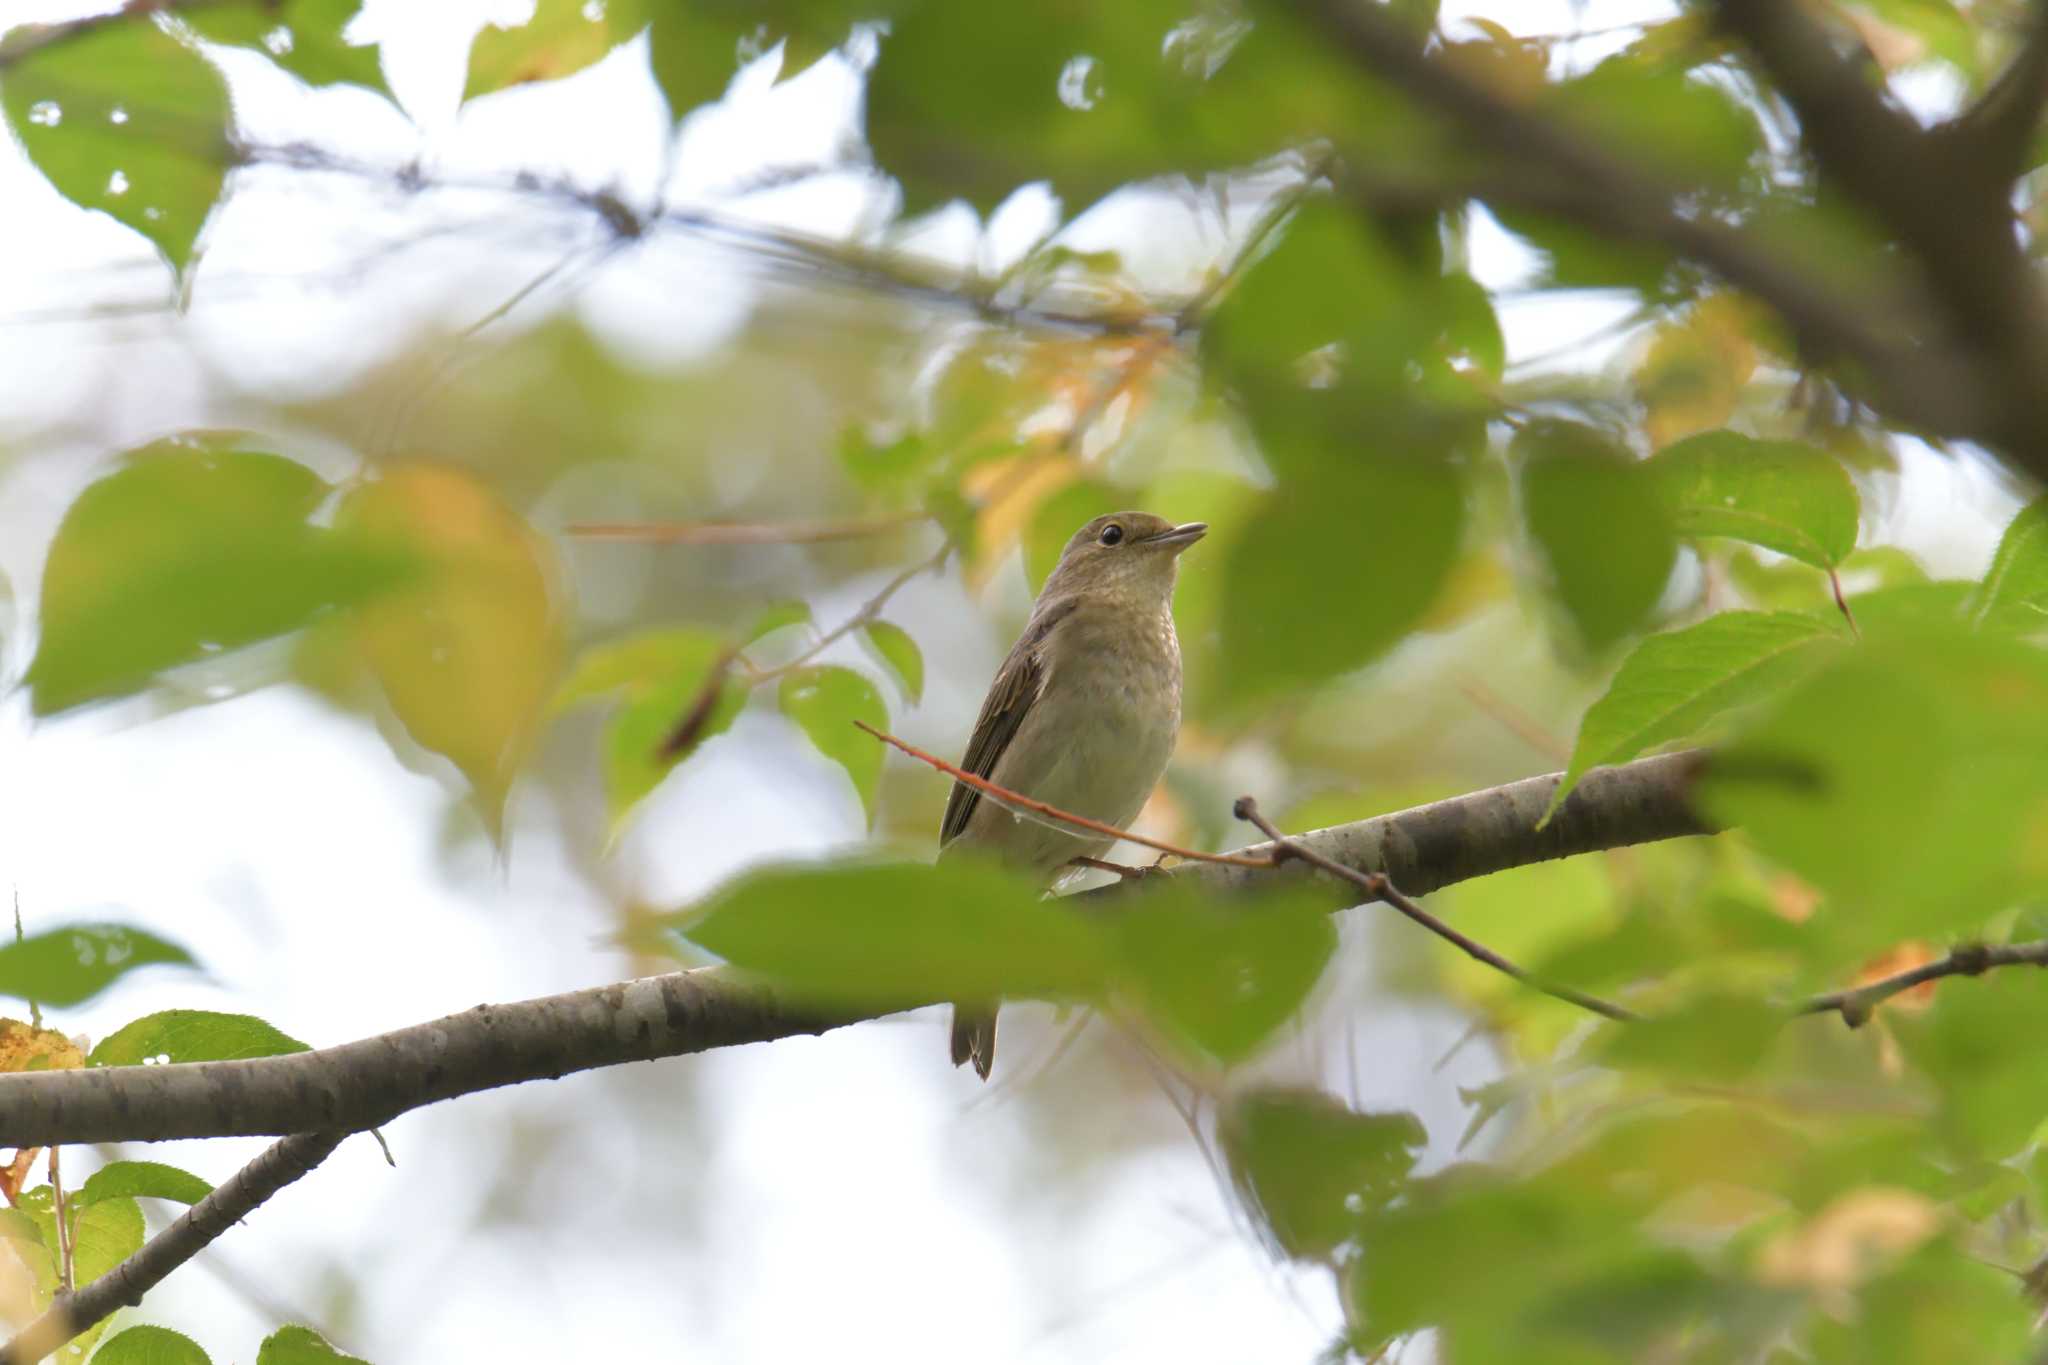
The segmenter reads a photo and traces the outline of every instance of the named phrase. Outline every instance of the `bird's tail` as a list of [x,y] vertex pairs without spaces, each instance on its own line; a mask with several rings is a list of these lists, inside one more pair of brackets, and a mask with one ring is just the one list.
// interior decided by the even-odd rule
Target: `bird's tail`
[[951,1038],[951,1054],[954,1065],[958,1066],[970,1062],[981,1079],[986,1081],[991,1073],[995,1049],[997,1012],[994,1006],[975,1006],[956,1004],[954,1008]]

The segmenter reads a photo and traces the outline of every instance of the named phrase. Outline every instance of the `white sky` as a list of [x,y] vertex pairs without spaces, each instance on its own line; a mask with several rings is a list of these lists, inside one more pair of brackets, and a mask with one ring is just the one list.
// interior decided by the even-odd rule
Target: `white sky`
[[[248,1293],[191,1267],[153,1295],[143,1318],[190,1331],[222,1361],[247,1360],[271,1322],[257,1304],[318,1305],[333,1274],[356,1277],[357,1311],[340,1340],[378,1365],[488,1358],[912,1361],[1311,1360],[1339,1322],[1326,1285],[1271,1265],[1186,1137],[1156,1140],[1113,1177],[1065,1189],[1006,1088],[989,1094],[944,1063],[940,1017],[932,1016],[472,1098],[403,1118],[389,1127],[398,1169],[359,1138],[219,1244]],[[401,768],[373,732],[283,688],[142,723],[138,708],[112,708],[33,727],[18,691],[0,704],[0,864],[31,929],[102,914],[155,927],[195,949],[213,980],[150,972],[59,1022],[93,1037],[158,1007],[247,1010],[320,1045],[470,1007],[616,979],[623,959],[600,940],[613,920],[531,811],[502,877],[468,844],[444,845],[445,790]],[[77,434],[0,472],[0,564],[26,604],[54,521],[104,454],[215,412],[194,347],[248,390],[286,399],[334,386],[384,357],[416,329],[479,317],[592,229],[583,216],[485,196],[429,196],[401,208],[373,189],[258,171],[215,223],[189,317],[49,322],[49,311],[159,297],[165,276],[146,245],[111,221],[65,204],[9,150],[0,173],[0,434],[64,422]],[[389,38],[386,69],[414,122],[358,91],[309,92],[250,56],[227,59],[245,134],[268,143],[301,138],[395,165],[419,153],[433,175],[556,173],[648,197],[659,177],[663,112],[637,43],[576,78],[456,107],[468,28],[520,6],[369,0],[363,31]],[[767,723],[749,720],[666,783],[619,854],[625,877],[652,900],[679,900],[762,858],[826,852],[861,840],[861,818],[842,781]],[[750,287],[715,250],[666,238],[515,311],[508,328],[569,306],[616,344],[665,361],[701,354],[746,316]],[[681,203],[760,169],[829,154],[858,93],[845,73],[822,69],[774,89],[754,70],[723,105],[693,115],[668,195]],[[1355,1017],[1363,1102],[1420,1111],[1441,1160],[1466,1118],[1458,1092],[1495,1072],[1480,1047],[1435,1066],[1463,1027],[1450,1013],[1385,1007]],[[903,599],[910,620],[945,624],[920,730],[961,735],[1002,645],[955,584],[919,583]],[[1891,528],[1947,572],[1978,569],[2003,503],[1983,477],[1914,455],[1926,468]],[[873,208],[865,190],[845,180],[756,198],[747,208],[817,233],[847,230]],[[1534,354],[1615,317],[1611,298],[1504,307],[1512,354]],[[503,227],[416,250],[406,265],[341,282],[332,270],[372,240],[446,219]],[[1283,1046],[1270,1073],[1352,1090],[1342,1046]],[[149,1153],[222,1179],[260,1143],[175,1143]],[[1053,1038],[1042,1012],[1006,1034],[1006,1074],[1028,1075]],[[1043,195],[1024,195],[1002,215],[996,253],[1030,240],[1050,217]],[[525,1189],[490,1188],[501,1147],[552,1141]],[[1524,266],[1505,238],[1482,239],[1479,273],[1501,283]],[[1572,5],[1523,2],[1512,10],[1526,32],[1570,27]],[[1099,1117],[1168,1132],[1179,1123],[1158,1097]],[[976,250],[972,224],[956,217],[925,234],[930,249]],[[1581,22],[1603,29],[1667,6],[1591,3]],[[1200,244],[1155,238],[1162,270],[1190,264]],[[10,21],[64,16],[77,6],[16,3]],[[10,631],[3,658],[13,677],[27,661],[27,634]],[[864,594],[857,583],[818,610],[826,621]],[[1042,1179],[1042,1199],[1018,1199],[1018,1183]]]

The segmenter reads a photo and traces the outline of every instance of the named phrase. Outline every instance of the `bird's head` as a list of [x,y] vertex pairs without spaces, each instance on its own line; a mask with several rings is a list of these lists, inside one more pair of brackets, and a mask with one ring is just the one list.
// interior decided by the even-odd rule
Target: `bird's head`
[[1146,512],[1128,511],[1100,516],[1088,522],[1069,540],[1040,597],[1078,593],[1090,597],[1155,597],[1163,602],[1172,593],[1179,554],[1206,533],[1206,523],[1175,524]]

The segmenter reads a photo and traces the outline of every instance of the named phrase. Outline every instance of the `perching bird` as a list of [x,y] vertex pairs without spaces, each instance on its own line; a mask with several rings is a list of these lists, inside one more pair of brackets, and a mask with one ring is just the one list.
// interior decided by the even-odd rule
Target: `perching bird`
[[[1180,553],[1206,533],[1205,523],[1177,525],[1143,512],[1122,512],[1092,519],[1071,538],[1035,603],[1026,627],[995,675],[960,766],[1005,788],[1118,828],[1128,827],[1163,776],[1179,727],[1182,669],[1170,606]],[[971,849],[1049,885],[1073,859],[1100,857],[1113,839],[1020,816],[956,780],[941,824],[941,859]],[[993,1064],[997,1012],[994,1003],[959,1003],[954,1006],[951,1046],[955,1066],[970,1061],[985,1081]]]

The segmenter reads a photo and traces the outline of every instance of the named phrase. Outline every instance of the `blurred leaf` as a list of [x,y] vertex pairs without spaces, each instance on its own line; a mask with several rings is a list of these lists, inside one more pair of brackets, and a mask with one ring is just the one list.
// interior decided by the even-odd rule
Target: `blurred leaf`
[[126,1328],[104,1342],[91,1358],[96,1365],[211,1365],[210,1356],[191,1338],[168,1328],[150,1325],[137,1325]]
[[1702,298],[1685,318],[1661,325],[1635,378],[1636,392],[1646,411],[1644,427],[1653,448],[1660,449],[1681,438],[1722,426],[1732,416],[1757,364],[1757,350],[1747,331],[1751,306],[1732,294],[1720,293]]
[[1111,962],[1103,924],[1046,900],[1027,882],[971,860],[950,859],[936,866],[858,865],[772,868],[747,875],[710,897],[702,907],[667,919],[682,937],[820,1004],[883,1009],[953,999],[1035,998],[1070,999],[1099,996]]
[[[102,1276],[140,1249],[145,1235],[145,1222],[140,1207],[132,1197],[117,1196],[77,1208],[66,1204],[75,1284],[82,1286]],[[17,1203],[37,1222],[45,1254],[27,1256],[36,1274],[40,1297],[46,1304],[57,1283],[57,1267],[46,1251],[58,1246],[50,1187],[45,1185],[23,1195]]]
[[1428,1136],[1413,1113],[1357,1113],[1319,1090],[1257,1090],[1233,1100],[1222,1121],[1222,1140],[1230,1168],[1247,1204],[1258,1212],[1282,1252],[1297,1259],[1320,1260],[1330,1256],[1355,1235],[1362,1214],[1383,1208],[1401,1193]]
[[230,103],[223,77],[201,55],[161,29],[150,14],[142,13],[40,47],[10,67],[0,85],[0,110],[31,161],[62,196],[83,207],[103,212],[150,240],[178,275],[184,277],[195,260],[195,245],[221,191],[229,159]]
[[2048,1085],[2031,1061],[2031,1042],[2048,1023],[2048,997],[2032,974],[2008,968],[1973,980],[1947,981],[1937,991],[1932,1008],[1917,1014],[1894,1012],[1885,1016],[1906,1056],[1936,1089],[1941,1101],[1932,1132],[1955,1144],[1958,1155],[1974,1160],[2003,1161],[2026,1147],[2048,1115]]
[[900,685],[907,700],[914,706],[921,701],[925,677],[925,667],[922,654],[915,640],[902,628],[885,621],[874,621],[862,628],[861,641],[877,659],[885,665]]
[[266,0],[261,4],[228,4],[194,7],[180,11],[179,18],[206,40],[256,49],[312,87],[351,83],[395,100],[383,76],[378,46],[350,44],[343,33],[362,7],[362,0]]
[[1589,768],[1627,761],[1656,746],[1694,735],[1728,710],[1767,698],[1848,645],[1841,629],[1821,616],[1725,611],[1688,628],[1650,636],[1622,663],[1606,693],[1589,708],[1580,728],[1569,765],[1545,815],[1554,812]]
[[910,483],[926,472],[941,454],[921,432],[907,432],[886,443],[878,443],[863,425],[855,424],[842,430],[838,447],[841,463],[856,484],[868,489],[884,489]]
[[14,1019],[0,1018],[0,1073],[23,1072],[76,1068],[86,1063],[77,1044],[56,1030],[37,1027],[28,1022]]
[[854,20],[880,18],[886,6],[857,7],[811,0],[796,4],[716,3],[653,5],[649,52],[653,73],[674,118],[680,119],[692,109],[722,96],[743,62],[779,44],[782,48],[781,75],[784,79],[800,73],[846,38]]
[[1510,454],[1519,461],[1523,511],[1528,530],[1545,555],[1559,599],[1587,648],[1599,652],[1644,624],[1662,594],[1675,561],[1676,547],[1670,523],[1643,466],[1593,428],[1549,420],[1528,424],[1514,439]]
[[1327,891],[1302,886],[1225,901],[1171,884],[1136,899],[1114,917],[1120,983],[1170,1041],[1200,1057],[1227,1066],[1245,1060],[1300,1010],[1337,946]]
[[742,648],[750,646],[774,632],[794,626],[808,626],[814,624],[814,613],[807,602],[797,599],[773,604],[757,615],[739,643]]
[[2029,503],[2014,518],[2004,532],[1972,606],[1972,619],[1977,625],[2007,614],[2029,618],[2038,626],[2043,613],[2048,613],[2048,497]]
[[485,824],[497,837],[509,791],[539,729],[562,659],[564,645],[551,556],[542,538],[485,486],[459,470],[422,464],[388,466],[380,478],[347,494],[337,521],[361,536],[426,566],[416,583],[357,609],[350,625],[353,643],[413,741],[451,761],[469,781]]
[[1828,452],[1799,442],[1756,440],[1727,430],[1693,436],[1660,452],[1646,464],[1682,535],[1726,536],[1759,545],[1824,570],[1839,567],[1855,547],[1860,503],[1845,468]]
[[158,442],[131,453],[117,471],[91,484],[68,509],[53,541],[44,571],[40,644],[27,676],[38,715],[137,690],[161,670],[299,628],[325,609],[365,600],[400,582],[406,561],[310,523],[331,489],[305,467],[279,456],[226,448],[223,437],[202,436]]
[[196,1203],[212,1192],[213,1186],[198,1176],[164,1163],[141,1161],[115,1161],[107,1164],[88,1178],[83,1186],[66,1199],[81,1209],[110,1198],[123,1197],[155,1197],[188,1204]]
[[309,1047],[255,1016],[190,1009],[173,1009],[152,1014],[128,1023],[97,1043],[87,1062],[94,1066],[140,1065],[158,1056],[169,1062],[231,1060],[306,1051]]
[[888,711],[874,685],[863,674],[838,666],[812,666],[784,675],[777,698],[782,713],[798,726],[822,754],[845,769],[871,823],[884,755],[883,743],[856,728],[856,719],[883,731],[889,727]]
[[1622,56],[1603,61],[1588,74],[1560,83],[1545,94],[1559,115],[1602,145],[1623,147],[1689,183],[1704,182],[1722,190],[1735,187],[1748,177],[1751,160],[1765,149],[1762,130],[1755,112],[1720,85],[1677,77],[1652,64]]
[[1317,684],[1363,666],[1395,645],[1427,612],[1456,557],[1463,521],[1462,489],[1454,469],[1426,460],[1391,457],[1334,463],[1319,481],[1283,487],[1249,515],[1222,566],[1188,562],[1183,576],[1221,573],[1220,648],[1224,664],[1216,681],[1226,700],[1240,705],[1288,689]]
[[1605,1064],[1624,1069],[1646,1070],[1683,1081],[1698,1080],[1725,1082],[1738,1080],[1753,1070],[1787,1021],[1783,1011],[1756,997],[1709,994],[1635,1022],[1607,1027],[1605,1044],[1598,1053]]
[[1871,951],[1905,937],[1934,937],[1965,930],[2017,896],[2038,890],[2048,876],[2048,802],[2039,779],[2048,768],[2048,656],[2018,641],[1932,626],[1869,640],[1785,694],[1765,717],[1719,751],[1699,790],[1709,815],[1746,829],[1758,847],[1828,894],[1827,923],[1849,945]]
[[33,1000],[39,1004],[69,1007],[86,1002],[131,970],[157,963],[196,967],[198,962],[181,946],[142,930],[111,924],[81,924],[53,929],[0,945],[0,994]]
[[603,739],[603,771],[609,810],[615,828],[671,771],[705,741],[727,730],[745,705],[747,690],[733,682],[727,672],[719,671],[710,704],[689,743],[679,750],[670,745],[679,726],[706,697],[715,672],[730,660],[730,642],[721,633],[690,627],[654,631],[587,650],[559,690],[552,706],[555,711],[616,696],[621,703],[609,722]]
[[257,1355],[256,1365],[368,1365],[365,1361],[337,1350],[310,1328],[293,1325],[279,1329],[264,1340]]
[[1934,1360],[2025,1360],[2039,1342],[2032,1323],[2039,1309],[2020,1293],[2011,1273],[1941,1242],[1927,1247],[1893,1271],[1862,1286],[1850,1313],[1813,1315],[1805,1346],[1808,1360],[1855,1361],[1860,1365],[1915,1365]]
[[487,24],[475,37],[469,55],[463,101],[520,84],[563,78],[599,61],[617,45],[633,37],[646,22],[647,6],[640,0],[538,0],[531,18],[517,25]]

